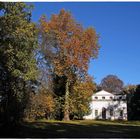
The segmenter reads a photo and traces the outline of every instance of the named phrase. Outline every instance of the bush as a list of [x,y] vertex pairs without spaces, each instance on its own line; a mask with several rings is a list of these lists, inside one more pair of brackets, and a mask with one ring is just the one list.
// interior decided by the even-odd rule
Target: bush
[[51,93],[50,94],[47,90],[43,89],[37,94],[33,94],[33,92],[30,97],[29,102],[26,109],[25,110],[25,118],[29,120],[35,120],[44,118],[49,119],[53,119],[55,115],[55,112],[56,102]]

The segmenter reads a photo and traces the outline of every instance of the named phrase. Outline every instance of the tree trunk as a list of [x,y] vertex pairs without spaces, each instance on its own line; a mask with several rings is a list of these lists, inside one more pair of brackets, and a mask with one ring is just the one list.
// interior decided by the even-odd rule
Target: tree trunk
[[65,94],[65,98],[64,111],[64,119],[62,119],[66,121],[70,120],[69,115],[69,81],[67,78],[66,85]]

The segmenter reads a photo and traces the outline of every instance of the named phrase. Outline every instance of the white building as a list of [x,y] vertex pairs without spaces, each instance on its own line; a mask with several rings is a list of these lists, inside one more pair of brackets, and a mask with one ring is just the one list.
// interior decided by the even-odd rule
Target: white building
[[127,120],[127,107],[126,96],[124,95],[115,95],[111,93],[107,92],[103,90],[101,91],[100,91],[96,93],[92,96],[92,101],[90,105],[91,109],[91,114],[83,117],[85,118],[83,119],[103,119],[116,120],[118,119]]

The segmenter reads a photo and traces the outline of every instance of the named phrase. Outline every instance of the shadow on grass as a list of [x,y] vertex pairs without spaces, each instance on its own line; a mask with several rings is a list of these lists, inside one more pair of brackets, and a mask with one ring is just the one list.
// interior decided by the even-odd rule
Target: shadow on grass
[[13,130],[9,134],[10,130],[5,131],[5,133],[0,133],[0,137],[7,138],[140,138],[140,126],[139,126],[119,125],[114,123],[110,124],[104,121],[104,123],[100,123],[96,122],[92,123],[87,123],[83,121],[83,123],[81,120],[81,122],[77,124],[76,123],[52,122],[27,122],[22,124],[22,125],[15,129],[10,129]]

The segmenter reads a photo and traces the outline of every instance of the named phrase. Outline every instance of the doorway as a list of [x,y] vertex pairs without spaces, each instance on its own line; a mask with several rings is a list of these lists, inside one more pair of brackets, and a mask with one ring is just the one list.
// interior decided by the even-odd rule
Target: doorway
[[102,110],[102,119],[106,119],[106,108],[103,107]]

